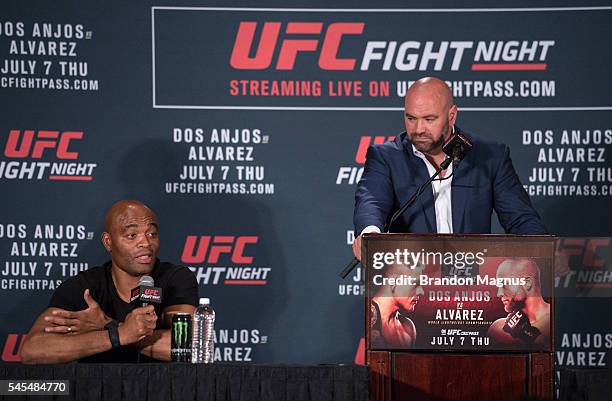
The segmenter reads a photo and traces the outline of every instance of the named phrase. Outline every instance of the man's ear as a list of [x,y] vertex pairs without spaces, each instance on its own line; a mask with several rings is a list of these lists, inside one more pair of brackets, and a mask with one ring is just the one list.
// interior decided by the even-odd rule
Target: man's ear
[[109,233],[107,232],[103,232],[101,236],[101,241],[105,249],[109,252],[111,252],[111,238]]
[[458,110],[456,105],[453,104],[449,110],[448,119],[449,117],[449,122],[451,126],[454,126],[455,122],[456,122]]

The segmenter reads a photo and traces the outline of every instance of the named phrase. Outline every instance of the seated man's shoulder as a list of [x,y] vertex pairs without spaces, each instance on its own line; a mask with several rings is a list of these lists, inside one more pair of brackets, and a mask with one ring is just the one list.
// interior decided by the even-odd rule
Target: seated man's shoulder
[[158,264],[160,273],[161,272],[168,273],[172,273],[182,271],[186,271],[184,270],[190,271],[188,268],[180,265],[177,265],[171,262],[167,261],[159,261]]
[[160,261],[155,271],[157,278],[172,278],[176,277],[185,278],[189,278],[193,277],[195,280],[195,274],[188,268],[183,266],[177,265],[173,263]]
[[194,273],[189,268],[182,266],[178,266],[169,262],[158,262],[152,275],[154,279],[156,287],[160,287],[164,289],[163,300],[163,307],[180,304],[184,304],[198,306],[198,282]]
[[55,290],[50,300],[49,307],[55,307],[70,310],[81,310],[88,307],[84,300],[83,295],[84,289],[89,289],[95,300],[107,285],[108,281],[107,277],[110,277],[110,263],[104,265],[91,268],[80,272],[76,275],[64,280],[60,286]]
[[158,263],[159,267],[163,269],[167,269],[174,270],[183,269],[184,267],[173,263],[168,261],[163,261],[159,260]]
[[110,262],[109,262],[102,265],[90,268],[86,270],[82,271],[77,274],[73,276],[68,278],[62,282],[62,286],[68,286],[72,287],[79,286],[85,286],[85,288],[89,288],[89,286],[100,284],[103,280],[110,272]]

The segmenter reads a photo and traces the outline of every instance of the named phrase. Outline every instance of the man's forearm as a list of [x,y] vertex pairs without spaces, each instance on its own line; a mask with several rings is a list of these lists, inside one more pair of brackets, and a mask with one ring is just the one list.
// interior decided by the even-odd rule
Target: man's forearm
[[85,333],[72,335],[51,333],[41,333],[29,334],[26,338],[21,354],[22,362],[28,364],[45,364],[64,363],[74,361],[92,355],[107,351],[112,348],[107,330],[100,330]]
[[153,334],[146,337],[138,344],[141,353],[150,357],[160,360],[167,361],[171,361],[171,333],[170,328],[172,325],[172,319],[175,313],[185,313],[192,314],[196,308],[192,305],[188,304],[176,304],[165,308],[162,314],[162,329],[158,329],[154,330]]
[[170,329],[160,329],[154,331],[154,333],[142,340],[141,345],[140,352],[145,355],[159,360],[170,361],[171,357],[170,351],[171,343],[171,333]]

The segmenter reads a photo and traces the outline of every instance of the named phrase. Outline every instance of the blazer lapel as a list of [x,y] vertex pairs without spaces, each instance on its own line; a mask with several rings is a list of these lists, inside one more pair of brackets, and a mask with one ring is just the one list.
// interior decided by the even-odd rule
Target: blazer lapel
[[[424,190],[420,197],[421,206],[423,211],[428,232],[431,233],[437,233],[437,224],[435,214],[435,201],[434,201],[432,184],[430,183]],[[419,185],[421,185],[427,181],[431,177],[429,177],[427,168],[422,160],[419,159],[422,169],[424,173],[419,175]]]
[[[435,209],[432,186],[431,184],[426,187],[413,207],[420,207],[424,217],[425,226],[421,227],[431,234],[437,232],[437,228],[435,216]],[[411,143],[410,143],[405,135],[403,142],[404,150],[407,154],[408,167],[409,167],[411,174],[414,178],[413,182],[416,184],[415,191],[430,178],[425,162],[418,157],[414,155]],[[416,229],[420,230],[417,226]]]
[[470,195],[473,184],[473,179],[475,175],[474,170],[474,152],[470,152],[466,156],[460,163],[453,175],[451,187],[451,202],[453,226],[453,233],[461,233],[466,232],[465,221],[465,212],[467,208],[468,199]]

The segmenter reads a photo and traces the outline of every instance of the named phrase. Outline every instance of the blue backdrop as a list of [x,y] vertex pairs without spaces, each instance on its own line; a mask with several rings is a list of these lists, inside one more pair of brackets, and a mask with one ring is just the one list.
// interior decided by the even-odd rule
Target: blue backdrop
[[[161,222],[161,258],[187,266],[198,275],[201,295],[210,297],[217,312],[218,358],[227,361],[311,363],[354,361],[363,331],[363,293],[358,270],[344,282],[337,275],[351,256],[353,196],[368,144],[381,142],[403,130],[402,98],[410,82],[430,74],[448,80],[459,108],[458,125],[465,130],[510,144],[515,167],[551,233],[569,237],[558,244],[564,267],[557,272],[557,362],[562,366],[609,367],[612,329],[608,314],[612,279],[609,237],[611,224],[612,159],[611,5],[591,7],[583,2],[519,2],[511,6],[506,2],[467,2],[459,8],[446,2],[429,2],[426,9],[406,9],[402,2],[354,2],[335,1],[293,5],[272,1],[260,5],[234,1],[222,8],[210,2],[80,2],[6,1],[0,5],[0,126],[2,207],[0,211],[0,341],[3,363],[17,362],[21,340],[61,280],[108,259],[99,241],[104,211],[116,200],[136,197],[156,210]],[[218,258],[211,249],[223,250]]]

